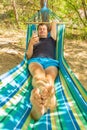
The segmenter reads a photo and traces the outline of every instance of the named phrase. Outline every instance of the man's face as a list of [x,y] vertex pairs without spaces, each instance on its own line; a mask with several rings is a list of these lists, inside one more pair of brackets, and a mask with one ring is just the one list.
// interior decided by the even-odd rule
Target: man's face
[[48,34],[47,26],[45,25],[40,25],[38,29],[38,34],[40,38],[46,38]]

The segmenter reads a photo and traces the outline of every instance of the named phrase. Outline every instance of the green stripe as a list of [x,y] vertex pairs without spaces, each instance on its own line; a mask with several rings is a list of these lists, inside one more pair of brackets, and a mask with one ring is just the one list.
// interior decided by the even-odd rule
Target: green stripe
[[[58,25],[57,28],[58,32],[57,30],[57,39],[56,52],[56,58],[58,61],[61,57],[62,56],[63,56],[64,49],[63,46],[64,48],[63,42],[64,44],[64,37],[65,29],[65,25]],[[60,36],[61,36],[61,37],[60,38]]]
[[79,81],[79,79],[78,81],[75,75],[70,68],[65,60],[63,60],[63,63],[70,76],[76,85],[82,96],[87,103],[87,93],[83,86],[82,85]]
[[[26,130],[32,130],[32,127],[35,127],[34,126],[34,121],[35,120],[31,119],[29,124],[28,125],[28,129]],[[30,124],[32,124],[32,126],[31,128]],[[23,130],[25,130],[24,128]],[[34,130],[35,130],[35,129],[34,128]]]
[[[69,105],[74,115],[76,120],[77,120],[78,123],[80,128],[85,128],[83,127],[87,128],[87,123],[85,119],[84,120],[83,112],[85,111],[81,112],[80,110],[72,95],[66,82],[61,72],[59,73],[61,80],[61,81],[63,85],[63,89],[65,93],[67,99],[69,103],[71,103],[74,104],[70,106],[70,104]],[[79,117],[80,123],[81,121],[83,126],[80,126],[82,125],[78,122],[77,117],[78,119]],[[74,110],[74,111],[73,112],[73,110]]]
[[[14,120],[14,123],[12,123],[12,125],[11,128],[14,128],[16,126],[17,123],[16,123],[16,120],[17,122],[20,121],[19,118],[21,119],[21,117],[18,117],[18,113],[17,113],[17,116],[16,117],[18,117],[18,118],[15,119],[12,118],[16,115],[16,112],[19,112],[20,115],[20,113],[22,108],[22,103],[24,103],[25,96],[27,96],[25,94],[26,93],[26,90],[29,90],[28,86],[29,87],[28,85],[27,86],[24,86],[24,88],[21,89],[22,92],[20,93],[19,91],[18,94],[20,94],[22,96],[21,101],[19,101],[16,105],[15,104],[13,104],[10,106],[10,109],[8,108],[6,109],[6,111],[8,113],[8,116],[4,119],[4,122],[2,122],[1,126],[0,125],[1,129],[3,129],[2,125],[4,126],[4,125],[7,125],[8,124],[8,120],[9,122],[11,121],[11,122],[13,122],[13,120]],[[23,104],[23,107],[25,107],[24,104]],[[15,96],[17,96],[17,94]],[[23,91],[25,91],[23,92]],[[25,95],[25,96],[24,96]],[[26,105],[26,104],[25,104]],[[21,108],[21,109],[20,109]],[[24,108],[23,108],[24,109]]]
[[[54,114],[57,113],[57,115],[54,115],[54,118],[56,126],[56,130],[61,130],[62,128],[61,127],[59,115],[60,111],[59,113],[59,104],[58,99],[57,92],[55,93],[57,102],[57,106],[54,112]],[[55,88],[57,88],[57,83],[59,82],[55,82]],[[53,124],[52,123],[52,125],[53,125]]]
[[34,120],[31,119],[30,114],[23,125],[22,129],[20,130],[32,130],[32,126],[31,128],[30,124],[34,125],[32,124],[34,124]]
[[[26,68],[26,64],[22,64],[24,65],[19,68],[17,69],[19,70],[17,70],[13,73],[7,77],[2,80],[2,86],[1,86],[2,88],[4,83],[5,84],[5,81],[7,78],[11,80],[9,81],[13,81],[16,76],[17,78],[17,75],[21,74],[23,70],[24,71]],[[7,84],[9,82],[7,81],[6,81]]]
[[[58,108],[57,106],[56,108],[51,114],[50,112],[51,121],[52,129],[55,130],[61,130],[60,121],[58,115],[58,110],[57,112]],[[53,114],[54,112],[54,116]]]
[[[15,101],[15,97],[19,95],[23,96],[21,98],[24,96],[26,90],[28,90],[29,85],[31,81],[32,80],[28,80],[31,78],[27,79],[27,81],[25,83],[15,95],[15,96],[10,99],[9,102],[7,102],[2,108],[7,114],[8,115],[12,110],[13,109],[14,109],[18,103],[19,103],[21,99],[17,102],[17,104],[15,103],[14,105],[12,100],[14,99]],[[1,120],[5,118],[2,114],[2,117],[0,117],[0,121]],[[10,104],[9,108],[7,104],[8,104],[9,103]]]

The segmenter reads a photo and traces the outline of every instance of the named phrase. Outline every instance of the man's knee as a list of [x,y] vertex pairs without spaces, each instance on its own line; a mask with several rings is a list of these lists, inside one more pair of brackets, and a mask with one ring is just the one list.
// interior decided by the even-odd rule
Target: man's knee
[[45,73],[44,72],[40,73],[42,72],[36,72],[33,76],[34,79],[37,80],[45,80],[46,76],[45,78]]
[[36,64],[34,63],[30,63],[28,67],[29,71],[32,71],[36,69]]
[[50,78],[55,79],[55,78],[58,74],[58,68],[57,68],[53,66],[50,67],[46,69],[45,68],[46,76]]
[[43,87],[47,86],[48,82],[44,77],[36,77],[34,76],[32,80],[32,84],[34,87],[38,87],[42,86]]
[[42,76],[40,77],[45,76],[45,71],[41,65],[37,63],[33,62],[29,64],[31,65],[28,66],[28,68],[30,72],[33,76],[36,75],[38,77]]

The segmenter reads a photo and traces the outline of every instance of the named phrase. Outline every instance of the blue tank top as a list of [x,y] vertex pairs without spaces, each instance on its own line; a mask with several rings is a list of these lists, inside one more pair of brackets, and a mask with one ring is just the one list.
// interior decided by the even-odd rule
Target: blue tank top
[[39,57],[48,57],[54,59],[55,59],[55,55],[56,45],[56,41],[51,37],[47,37],[49,38],[41,38],[39,39],[39,43],[38,43],[34,45],[32,58]]

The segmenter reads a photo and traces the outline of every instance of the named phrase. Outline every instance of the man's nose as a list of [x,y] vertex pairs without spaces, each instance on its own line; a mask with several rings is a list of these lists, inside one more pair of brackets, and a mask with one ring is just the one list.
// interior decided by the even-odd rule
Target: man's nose
[[44,29],[41,29],[41,31],[44,31]]

